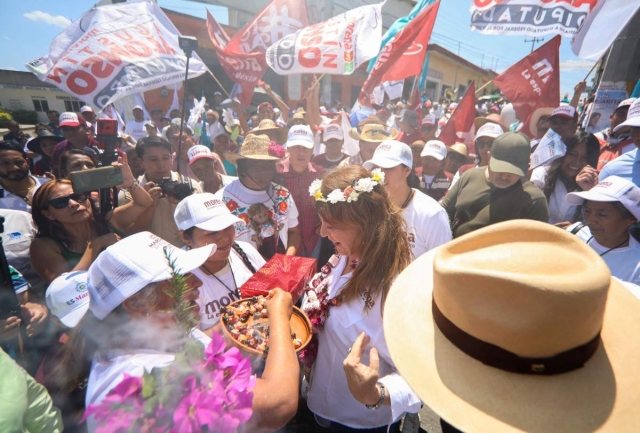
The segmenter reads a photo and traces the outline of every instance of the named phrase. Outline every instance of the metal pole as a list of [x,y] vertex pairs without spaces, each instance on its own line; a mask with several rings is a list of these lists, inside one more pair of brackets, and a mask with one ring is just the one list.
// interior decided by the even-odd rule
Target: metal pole
[[180,164],[182,143],[182,139],[184,127],[184,118],[186,106],[187,92],[187,84],[190,58],[192,53],[190,51],[185,53],[187,57],[186,65],[185,78],[183,86],[183,97],[181,117],[180,128],[179,142],[177,158],[177,172],[180,179]]

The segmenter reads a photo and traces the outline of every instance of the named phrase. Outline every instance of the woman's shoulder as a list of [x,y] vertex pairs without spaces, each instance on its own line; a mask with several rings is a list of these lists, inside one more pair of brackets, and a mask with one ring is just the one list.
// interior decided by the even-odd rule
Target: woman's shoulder
[[30,247],[31,251],[40,251],[43,249],[52,249],[55,251],[60,252],[62,249],[60,242],[50,237],[36,237],[31,243]]

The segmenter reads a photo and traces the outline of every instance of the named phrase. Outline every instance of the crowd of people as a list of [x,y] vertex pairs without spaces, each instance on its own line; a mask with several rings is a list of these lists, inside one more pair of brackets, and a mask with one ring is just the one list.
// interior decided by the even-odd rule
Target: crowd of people
[[[265,86],[276,106],[264,101],[252,112],[218,93],[202,115],[202,130],[194,131],[176,111],[163,118],[162,110],[133,107],[130,122],[118,133],[116,161],[105,162],[105,142],[96,134],[99,116],[87,105],[78,112],[48,112],[49,124],[38,124],[32,139],[14,121],[0,146],[0,216],[4,217],[3,246],[20,309],[0,319],[0,344],[28,373],[2,374],[0,394],[12,407],[0,402],[0,431],[93,431],[100,428],[92,417],[83,418],[85,407],[101,403],[122,379],[173,362],[178,332],[167,292],[173,273],[164,255],[171,255],[186,278],[187,299],[198,322],[191,335],[206,346],[220,329],[223,308],[241,297],[239,288],[277,254],[317,259],[317,272],[299,304],[308,315],[321,318],[314,330],[318,346],[312,363],[300,366],[290,339],[291,294],[274,287],[266,304],[270,321],[270,350],[256,376],[251,419],[238,431],[380,432],[411,431],[424,401],[442,415],[443,432],[470,425],[457,419],[460,413],[431,397],[414,358],[433,359],[433,349],[411,330],[431,327],[432,304],[420,287],[433,289],[433,319],[446,337],[459,347],[447,330],[477,326],[479,340],[493,341],[490,330],[462,306],[484,304],[484,315],[505,316],[457,285],[531,286],[522,275],[530,258],[547,244],[546,266],[533,257],[532,269],[554,280],[555,259],[567,267],[586,260],[594,278],[580,277],[579,294],[601,290],[609,272],[621,289],[640,296],[640,173],[636,168],[640,143],[640,100],[623,100],[611,116],[611,127],[598,133],[579,126],[578,101],[535,111],[525,132],[521,121],[505,118],[509,103],[478,104],[473,137],[452,144],[439,140],[440,132],[458,105],[455,101],[402,102],[347,112],[338,103],[321,107],[317,88],[294,110]],[[98,191],[75,191],[73,174],[103,166],[115,166],[122,175],[119,185]],[[531,170],[531,156],[549,128],[558,134],[567,150],[563,155]],[[401,317],[410,342],[421,347],[412,358],[401,345],[394,317]],[[523,307],[494,290],[496,302],[520,314]],[[404,314],[395,310],[402,302],[408,311],[428,308],[429,314]],[[538,310],[548,300],[538,292],[530,298]],[[511,335],[501,348],[519,346]],[[537,316],[556,324],[549,312]],[[403,292],[401,282],[413,285]],[[500,260],[514,260],[511,268]]]

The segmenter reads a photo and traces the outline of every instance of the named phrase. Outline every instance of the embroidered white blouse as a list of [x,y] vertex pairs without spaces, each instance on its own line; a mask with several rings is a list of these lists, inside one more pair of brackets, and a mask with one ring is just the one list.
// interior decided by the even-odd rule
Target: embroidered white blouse
[[[365,314],[363,299],[355,299],[347,303],[331,307],[330,314],[318,336],[318,354],[311,375],[311,382],[307,402],[312,412],[326,419],[357,429],[374,428],[390,424],[397,420],[406,412],[418,413],[422,405],[419,398],[395,369],[384,338],[381,308],[381,295],[375,299],[375,305]],[[363,354],[362,363],[369,365],[369,351],[373,346],[377,349],[380,359],[380,381],[386,388],[391,398],[391,406],[382,406],[377,410],[370,410],[356,400],[349,390],[343,365],[349,349],[363,330],[371,339]],[[348,281],[352,274],[341,275],[347,263],[348,258],[343,256],[329,276],[328,288],[330,298],[334,298]]]

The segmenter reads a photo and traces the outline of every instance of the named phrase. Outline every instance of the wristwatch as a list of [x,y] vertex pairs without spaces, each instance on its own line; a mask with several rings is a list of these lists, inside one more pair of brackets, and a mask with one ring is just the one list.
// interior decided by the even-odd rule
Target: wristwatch
[[382,383],[378,382],[377,384],[380,388],[380,398],[376,404],[374,405],[365,405],[366,408],[370,410],[376,410],[380,408],[383,404],[386,398],[386,388]]

